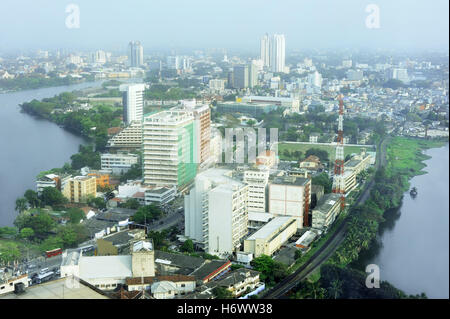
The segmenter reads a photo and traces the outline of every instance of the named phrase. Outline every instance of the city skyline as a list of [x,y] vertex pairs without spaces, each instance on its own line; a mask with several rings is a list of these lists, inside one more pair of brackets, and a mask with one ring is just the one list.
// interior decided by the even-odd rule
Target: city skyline
[[[81,49],[91,49],[102,48],[115,51],[125,51],[130,40],[139,38],[145,49],[209,48],[216,47],[233,50],[244,48],[258,52],[261,35],[277,33],[285,34],[290,50],[319,48],[373,48],[442,50],[448,48],[448,1],[416,2],[397,1],[393,3],[383,0],[376,3],[379,13],[379,25],[368,27],[366,19],[374,13],[367,1],[353,1],[344,5],[323,0],[318,3],[286,1],[281,3],[270,2],[263,7],[254,1],[239,2],[239,10],[231,3],[226,6],[199,0],[197,6],[191,6],[179,1],[170,1],[163,3],[131,3],[126,7],[100,1],[93,3],[82,0],[75,3],[79,10],[79,28],[67,28],[66,21],[73,12],[70,8],[66,11],[68,4],[47,0],[44,5],[26,1],[0,4],[0,11],[9,13],[0,22],[0,48],[5,52],[38,49],[76,48]],[[11,19],[19,12],[27,24]]]

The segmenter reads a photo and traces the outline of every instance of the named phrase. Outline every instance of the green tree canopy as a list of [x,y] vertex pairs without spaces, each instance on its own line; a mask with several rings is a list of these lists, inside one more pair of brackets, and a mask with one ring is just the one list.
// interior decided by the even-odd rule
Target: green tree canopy
[[65,203],[68,201],[62,194],[59,190],[53,187],[47,187],[45,188],[44,188],[40,197],[40,199],[43,205],[51,205],[49,206],[60,205]]

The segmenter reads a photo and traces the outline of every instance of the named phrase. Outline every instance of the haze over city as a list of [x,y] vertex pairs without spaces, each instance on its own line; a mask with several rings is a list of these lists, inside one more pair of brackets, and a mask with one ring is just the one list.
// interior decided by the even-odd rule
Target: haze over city
[[[125,51],[129,39],[140,39],[146,49],[210,48],[215,47],[247,52],[258,49],[260,36],[264,33],[284,33],[289,44],[287,49],[338,48],[363,48],[440,50],[448,48],[448,1],[404,1],[334,1],[330,0],[314,1],[214,1],[198,0],[193,2],[172,0],[166,1],[147,1],[129,0],[125,5],[121,2],[101,0],[97,1],[27,1],[14,1],[1,1],[0,6],[2,17],[0,24],[0,50],[5,52],[42,48],[51,49],[66,48],[89,49],[102,48],[112,50]],[[72,3],[78,5],[80,10],[80,28],[70,29],[65,26],[66,6]],[[380,28],[367,28],[365,21],[370,12],[366,12],[366,7],[371,4],[378,5],[380,12]]]

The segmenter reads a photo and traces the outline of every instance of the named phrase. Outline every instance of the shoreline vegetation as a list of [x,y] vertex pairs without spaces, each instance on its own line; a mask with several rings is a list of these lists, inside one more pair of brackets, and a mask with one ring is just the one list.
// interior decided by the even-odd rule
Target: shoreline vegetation
[[361,253],[371,248],[376,242],[376,236],[380,226],[385,220],[385,214],[401,207],[403,196],[409,190],[411,177],[427,173],[423,170],[427,165],[422,161],[432,158],[423,153],[424,150],[441,147],[448,143],[448,139],[434,140],[428,140],[406,137],[392,137],[386,149],[387,164],[376,172],[373,178],[375,183],[370,193],[369,199],[362,205],[351,207],[348,213],[351,219],[344,241],[330,259],[320,268],[320,272],[300,284],[292,296],[294,298],[327,298],[375,298],[385,298],[389,299],[406,298],[427,298],[425,293],[418,295],[408,295],[388,282],[382,281],[379,289],[368,289],[365,285],[366,273],[354,267],[354,263],[358,260]]
[[46,76],[42,75],[34,75],[30,76],[19,76],[15,78],[11,79],[0,79],[0,94],[5,93],[11,93],[28,90],[44,88],[62,86],[71,85],[80,83],[88,81],[93,81],[95,80],[94,76],[90,75],[82,77],[71,77],[70,75],[65,77],[59,77],[55,75]]
[[[370,193],[369,199],[362,205],[350,208],[348,214],[352,218],[344,241],[332,257],[320,268],[320,273],[316,273],[297,287],[291,297],[302,298],[426,298],[425,294],[410,296],[386,282],[381,282],[381,289],[368,289],[364,286],[366,273],[354,268],[351,264],[358,259],[361,252],[370,248],[387,211],[400,207],[403,195],[409,188],[409,180],[414,176],[427,173],[422,169],[427,166],[423,161],[430,158],[422,150],[444,146],[449,140],[428,140],[405,137],[392,137],[386,150],[387,164],[374,173],[373,178],[375,183]],[[86,146],[80,145],[80,152],[71,156],[71,163],[66,163],[63,168],[51,170],[62,173],[75,171],[86,165],[94,169],[100,169],[100,151],[105,149],[108,138],[107,131],[109,127],[120,126],[121,107],[104,104],[98,104],[90,108],[81,108],[75,103],[77,94],[65,92],[54,97],[22,103],[20,107],[25,113],[49,120],[69,131],[88,139],[91,144]],[[51,219],[48,210],[35,203],[41,200],[35,192],[29,190],[25,194],[26,203],[33,209],[25,210],[18,215],[14,227],[0,228],[0,252],[9,251],[9,255],[4,253],[3,256],[14,260],[30,250],[39,251],[51,249],[57,246],[70,247],[86,238],[86,232],[77,222],[82,215],[80,211],[75,209],[66,212],[69,223],[65,225],[56,225]],[[62,203],[59,194],[45,194],[49,197],[44,199],[55,212]],[[35,242],[30,240],[38,235],[43,238]],[[137,174],[141,171],[136,168],[131,171]],[[287,268],[281,272],[287,274]]]
[[[44,251],[59,248],[69,248],[74,247],[88,239],[90,234],[84,225],[79,223],[86,214],[76,205],[68,205],[66,198],[56,188],[45,188],[40,197],[34,190],[27,190],[23,197],[16,199],[16,209],[19,213],[14,222],[14,227],[0,227],[0,263],[7,263],[33,256],[41,256]],[[77,93],[64,92],[53,97],[22,103],[20,106],[23,112],[33,116],[48,120],[73,133],[87,139],[89,144],[79,146],[79,152],[71,156],[71,163],[65,163],[62,168],[55,168],[45,172],[41,172],[38,176],[46,173],[75,174],[81,167],[88,166],[93,169],[100,169],[101,165],[100,151],[105,150],[108,139],[107,131],[109,127],[121,126],[122,108],[105,104],[96,104],[90,108],[82,107],[77,101]],[[140,174],[140,170],[134,167],[127,173],[120,177],[121,180],[137,178],[136,174]],[[87,204],[91,207],[98,208],[105,208],[104,200],[90,199]],[[61,225],[57,220],[66,222]]]

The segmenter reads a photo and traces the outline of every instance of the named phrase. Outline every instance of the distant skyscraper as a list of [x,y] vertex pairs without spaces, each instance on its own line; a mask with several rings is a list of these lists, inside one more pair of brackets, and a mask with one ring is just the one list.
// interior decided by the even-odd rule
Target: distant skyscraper
[[129,58],[130,66],[133,67],[139,67],[143,65],[143,47],[139,41],[133,41],[129,43]]
[[257,60],[253,60],[249,65],[248,68],[248,72],[249,76],[248,81],[248,85],[251,89],[252,88],[258,85],[258,67],[257,63],[254,62]]
[[120,86],[120,91],[123,92],[123,122],[127,125],[134,121],[142,122],[143,114],[143,95],[145,88],[145,84],[125,84]]
[[239,89],[247,88],[248,87],[249,79],[249,69],[248,65],[235,65],[233,69],[233,87]]
[[269,67],[270,65],[270,42],[269,35],[266,33],[261,39],[260,53],[260,57],[263,62],[263,66],[265,67]]
[[284,35],[281,35],[275,34],[271,37],[270,42],[270,68],[272,72],[284,72],[285,70],[285,39]]

